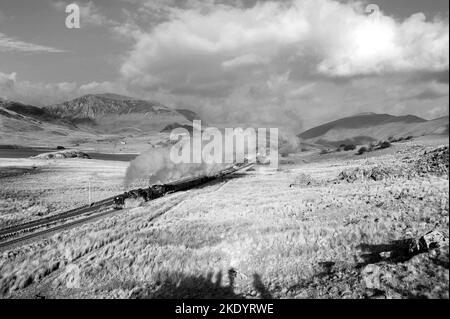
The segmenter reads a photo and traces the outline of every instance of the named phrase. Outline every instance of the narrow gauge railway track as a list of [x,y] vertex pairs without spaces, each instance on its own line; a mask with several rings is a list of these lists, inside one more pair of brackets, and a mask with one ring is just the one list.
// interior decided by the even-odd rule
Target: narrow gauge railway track
[[[234,173],[248,169],[254,164],[246,163],[233,166],[223,170],[212,176],[206,176],[188,179],[164,185],[158,185],[150,187],[147,189],[139,189],[130,191],[117,196],[108,198],[100,201],[55,215],[9,227],[0,230],[0,240],[8,239],[22,233],[34,231],[33,233],[14,238],[0,243],[0,249],[4,249],[35,238],[66,229],[68,229],[87,222],[107,215],[117,211],[118,205],[122,207],[126,199],[133,198],[143,197],[146,201],[155,199],[174,192],[183,191],[200,186]],[[148,191],[154,190],[156,186],[159,196],[153,196],[147,197]],[[71,220],[84,215],[88,215],[82,218],[72,221]],[[43,227],[50,227],[40,231],[35,231]],[[64,222],[63,224],[52,227],[49,226]]]
[[114,196],[95,203],[74,209],[58,214],[46,217],[28,222],[21,224],[8,227],[0,230],[0,239],[10,237],[23,232],[31,231],[38,228],[59,222],[76,217],[82,215],[94,212],[98,210],[102,207],[106,207],[114,205]]
[[98,218],[108,215],[118,211],[114,209],[109,209],[109,210],[101,212],[82,218],[69,222],[46,229],[34,232],[20,237],[14,238],[8,241],[4,242],[0,242],[0,251],[9,248],[11,248],[21,243],[25,243],[30,240],[45,236],[63,230],[72,228]]

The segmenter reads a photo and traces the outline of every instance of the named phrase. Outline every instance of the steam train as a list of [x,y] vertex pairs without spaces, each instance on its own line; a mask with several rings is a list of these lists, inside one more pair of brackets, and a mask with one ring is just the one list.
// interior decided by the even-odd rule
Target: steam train
[[119,195],[114,198],[114,204],[116,209],[122,209],[127,199],[142,199],[146,202],[152,200],[162,197],[168,194],[189,189],[200,185],[208,182],[218,177],[216,176],[205,176],[203,177],[195,178],[183,180],[183,181],[170,184],[154,185],[147,188],[141,188],[132,190]]
[[152,200],[163,196],[172,191],[171,187],[168,185],[155,185],[145,189],[141,188],[129,191],[115,197],[114,200],[114,204],[116,209],[120,209],[124,207],[126,199],[138,199],[142,198],[146,201]]
[[212,176],[204,176],[182,180],[177,182],[159,185],[154,185],[147,188],[141,188],[129,191],[115,197],[114,200],[115,209],[121,209],[124,207],[126,199],[142,199],[145,201],[153,200],[164,196],[168,194],[189,189],[209,182],[215,179],[220,178],[252,165],[247,163],[232,166],[223,170],[217,174]]

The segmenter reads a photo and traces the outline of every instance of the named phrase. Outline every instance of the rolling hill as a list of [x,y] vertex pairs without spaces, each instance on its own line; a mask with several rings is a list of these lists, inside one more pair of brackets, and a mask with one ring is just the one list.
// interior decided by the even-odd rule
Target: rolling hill
[[[192,120],[199,119],[198,115],[190,110],[169,108],[157,102],[141,100],[114,94],[107,94],[87,95],[62,103],[42,108],[11,101],[0,100],[0,144],[9,145],[80,145],[97,148],[102,143],[106,146],[121,144],[139,144],[145,147],[151,138],[164,134],[177,127],[191,128]],[[411,136],[436,135],[449,135],[449,116],[429,121],[413,115],[397,116],[387,114],[365,113],[336,120],[310,129],[298,135],[302,140],[304,145],[316,145],[320,147],[338,146],[342,144],[365,144],[374,141]]]
[[157,102],[151,101],[141,100],[119,95],[107,93],[108,94],[86,95],[63,103],[45,107],[45,111],[54,116],[67,120],[81,128],[87,130],[105,134],[123,134],[129,132],[135,134],[139,133],[158,132],[168,125],[178,123],[181,125],[189,124],[193,119],[199,119],[197,114],[188,110],[178,110],[167,107]]
[[363,144],[375,141],[384,140],[390,137],[399,138],[399,137],[432,135],[448,134],[449,124],[449,116],[429,121],[413,115],[397,116],[386,114],[364,113],[330,122],[310,129],[298,135],[304,142],[312,144],[318,144],[324,146],[337,146],[341,144]]
[[[200,119],[197,114],[189,110],[182,109],[178,110],[167,107],[157,102],[141,100],[115,94],[107,93],[106,94],[90,95],[83,96],[63,103],[49,106],[43,108],[12,101],[0,100],[0,145],[36,146],[53,146],[57,145],[76,146],[91,148],[110,148],[115,152],[117,144],[137,145],[133,150],[145,148],[153,138],[157,138],[161,131],[170,127],[187,127],[193,119]],[[120,147],[125,152],[125,146]]]
[[92,140],[96,138],[94,134],[80,130],[72,123],[49,113],[44,109],[30,105],[10,101],[0,100],[0,145],[36,146],[60,144],[65,144],[71,139],[81,139]]

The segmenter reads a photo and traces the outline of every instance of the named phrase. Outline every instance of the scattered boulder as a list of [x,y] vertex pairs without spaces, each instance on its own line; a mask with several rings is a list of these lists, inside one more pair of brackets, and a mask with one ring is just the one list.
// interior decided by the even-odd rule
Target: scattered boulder
[[375,261],[385,260],[396,261],[401,261],[406,260],[418,254],[430,251],[439,247],[448,246],[448,237],[441,232],[434,230],[418,238],[408,238],[394,241],[386,245],[371,245],[363,244],[358,247],[364,252],[370,254],[363,254],[362,256],[367,262],[372,263]]
[[427,153],[426,151],[415,163],[415,167],[416,171],[420,174],[429,174],[429,173],[440,176],[449,175],[449,147],[447,146],[445,147],[439,148]]
[[364,284],[367,289],[380,289],[381,285],[380,279],[381,275],[380,272],[381,268],[378,265],[374,264],[369,264],[362,269],[361,274],[362,279]]
[[444,246],[447,244],[448,246],[448,238],[446,238],[444,234],[438,231],[432,231],[419,238],[418,242],[420,250],[422,251],[426,251]]
[[332,150],[330,149],[322,149],[319,154],[322,155],[324,155],[332,153]]
[[358,149],[357,155],[362,155],[370,150],[368,148],[363,146],[364,147],[359,148],[359,151]]
[[448,236],[441,232],[434,230],[418,238],[410,238],[398,241],[389,245],[380,245],[387,247],[377,252],[381,258],[375,263],[366,264],[361,270],[361,282],[366,292],[365,294],[366,298],[425,298],[448,298],[448,281],[449,249]]
[[388,178],[392,176],[393,174],[390,169],[381,167],[375,167],[367,169],[359,168],[360,167],[353,169],[345,170],[340,173],[337,178],[338,181],[345,181],[349,183],[352,183],[358,180],[367,180],[380,181]]
[[448,267],[449,249],[447,245],[445,246],[433,249],[431,251],[418,254],[406,260],[396,263],[385,261],[374,264],[369,264],[361,269],[361,283],[365,290],[365,297],[371,299],[386,298],[390,299],[405,298],[416,298],[449,299],[448,284],[449,286]]
[[296,187],[302,187],[307,186],[312,187],[319,186],[323,184],[322,182],[313,178],[310,175],[302,173],[298,175],[297,175],[294,180],[292,184],[290,184],[289,188]]
[[51,159],[60,159],[75,158],[90,159],[89,155],[83,152],[75,150],[67,150],[63,151],[53,152],[48,153],[44,153],[34,156],[30,157],[33,159],[42,159],[46,160]]
[[345,150],[343,151],[351,151],[356,149],[356,146],[352,144],[348,144],[350,145],[345,145],[343,149]]
[[380,149],[385,149],[391,147],[391,143],[388,141],[384,141],[380,143],[379,146]]

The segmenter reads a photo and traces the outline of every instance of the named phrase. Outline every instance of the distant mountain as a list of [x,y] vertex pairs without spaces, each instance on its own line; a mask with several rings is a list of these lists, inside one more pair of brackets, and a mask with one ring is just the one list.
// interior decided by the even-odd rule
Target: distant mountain
[[311,143],[329,146],[334,146],[351,143],[356,144],[362,144],[394,137],[419,136],[435,134],[448,134],[448,116],[438,119],[429,121],[413,115],[397,116],[386,114],[364,113],[353,116],[344,118],[321,125],[308,130],[300,134],[299,137],[306,142]]
[[92,140],[96,138],[96,135],[81,131],[69,121],[60,118],[49,113],[45,110],[41,108],[16,102],[0,100],[0,145],[51,145],[55,146],[66,142],[70,139],[87,139]]
[[194,130],[194,127],[190,124],[188,124],[182,125],[178,123],[174,123],[168,125],[161,130],[161,132],[169,133],[176,129],[183,129],[187,130],[190,134],[192,134]]
[[11,117],[13,113],[20,115],[32,118],[39,121],[50,122],[64,122],[64,124],[70,124],[70,122],[65,122],[59,117],[50,113],[46,110],[42,108],[31,105],[24,104],[19,102],[8,101],[4,100],[0,100],[0,107],[7,110],[14,112],[9,114]]
[[103,93],[101,94],[96,94],[95,96],[103,98],[107,98],[117,100],[133,100],[135,99],[128,96],[121,95],[113,93]]
[[94,120],[113,114],[117,114],[121,115],[133,113],[145,113],[169,112],[172,110],[155,102],[140,100],[113,94],[101,94],[95,95],[87,95],[62,103],[45,107],[46,111],[59,117],[71,119],[81,119],[88,118]]
[[187,119],[192,122],[192,121],[196,120],[200,120],[199,115],[194,112],[190,110],[184,109],[176,109],[177,112],[181,114]]
[[[152,136],[164,136],[173,129],[180,127],[192,130],[192,121],[200,118],[195,112],[184,109],[172,109],[157,102],[141,100],[110,93],[87,95],[62,103],[42,108],[21,103],[0,99],[0,144],[33,145],[87,145],[94,148],[101,143],[108,145],[123,144],[124,139],[137,141],[142,144],[142,150]],[[324,147],[335,146],[342,144],[364,144],[374,141],[411,136],[419,136],[436,134],[449,135],[449,116],[429,121],[413,115],[395,116],[387,114],[363,113],[333,121],[310,129],[298,135],[305,145]]]
[[141,100],[110,93],[105,94],[87,95],[62,103],[49,106],[43,108],[5,100],[0,100],[0,145],[67,145],[84,145],[88,147],[96,147],[100,144],[109,145],[114,149],[114,145],[121,144],[126,139],[129,143],[132,139],[142,147],[134,149],[145,149],[148,141],[161,133],[168,133],[168,128],[187,127],[192,126],[192,120],[200,118],[195,112],[183,109],[178,110],[167,107],[157,102]]
[[104,94],[95,94],[87,95],[62,103],[46,107],[45,111],[54,116],[68,120],[82,128],[90,127],[98,132],[112,134],[119,133],[123,133],[127,131],[146,133],[152,131],[158,131],[170,124],[179,123],[183,125],[187,124],[193,120],[199,118],[197,114],[188,110],[178,110],[167,107],[157,102],[136,99],[110,93]]

